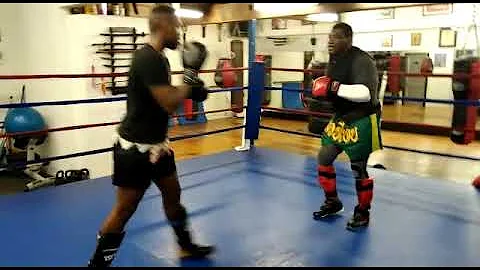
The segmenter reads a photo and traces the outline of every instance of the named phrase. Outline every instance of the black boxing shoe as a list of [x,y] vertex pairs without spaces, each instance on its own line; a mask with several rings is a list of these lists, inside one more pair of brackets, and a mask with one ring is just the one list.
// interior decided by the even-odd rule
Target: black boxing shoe
[[192,238],[191,232],[188,226],[187,218],[187,214],[183,206],[180,211],[179,218],[176,220],[170,222],[177,240],[177,243],[179,247],[179,254],[180,258],[188,258],[201,259],[206,257],[212,254],[216,249],[212,246],[207,246],[195,244]]
[[202,259],[208,257],[208,256],[213,254],[216,250],[214,246],[203,245],[193,244],[188,244],[186,245],[180,246],[179,255],[180,258],[185,259]]
[[368,209],[366,210],[360,209],[358,205],[355,208],[354,213],[352,217],[348,222],[346,226],[346,229],[351,231],[355,231],[362,228],[368,227],[370,219],[370,214]]
[[344,209],[342,202],[338,199],[327,199],[322,206],[321,206],[319,211],[317,211],[313,212],[313,218],[316,220],[322,219],[330,216],[335,215],[343,211]]
[[125,236],[125,232],[120,233],[108,233],[103,235],[97,234],[97,245],[94,253],[91,258],[88,262],[88,267],[99,267],[103,268],[105,267],[109,267],[114,259],[119,248]]

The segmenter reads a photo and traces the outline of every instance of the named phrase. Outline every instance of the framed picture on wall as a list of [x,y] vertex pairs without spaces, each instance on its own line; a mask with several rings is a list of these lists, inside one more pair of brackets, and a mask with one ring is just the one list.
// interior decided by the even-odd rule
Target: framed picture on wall
[[420,46],[421,44],[421,33],[411,33],[411,46]]
[[446,57],[447,55],[443,53],[439,54],[435,54],[434,57],[434,67],[446,67]]
[[450,14],[453,12],[453,7],[452,3],[447,3],[445,4],[439,4],[427,5],[423,6],[423,16],[439,15],[443,15]]
[[393,43],[393,35],[388,35],[384,37],[382,43],[382,47],[392,47]]
[[377,20],[390,19],[394,19],[394,14],[395,9],[394,8],[390,8],[388,9],[382,9],[377,12]]
[[450,28],[440,28],[439,43],[439,47],[455,47],[456,45],[456,40],[457,32],[454,30]]

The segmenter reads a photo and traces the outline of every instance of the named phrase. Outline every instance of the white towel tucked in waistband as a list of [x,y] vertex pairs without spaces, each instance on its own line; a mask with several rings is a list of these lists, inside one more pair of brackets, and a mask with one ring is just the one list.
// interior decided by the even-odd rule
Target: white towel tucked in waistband
[[115,133],[113,137],[114,143],[119,142],[119,143],[122,148],[123,149],[127,150],[134,146],[140,151],[138,152],[144,153],[148,151],[150,152],[150,160],[152,163],[156,163],[161,155],[166,153],[170,153],[171,149],[169,146],[169,141],[167,137],[163,142],[155,144],[144,144],[131,142],[123,138],[117,133]]

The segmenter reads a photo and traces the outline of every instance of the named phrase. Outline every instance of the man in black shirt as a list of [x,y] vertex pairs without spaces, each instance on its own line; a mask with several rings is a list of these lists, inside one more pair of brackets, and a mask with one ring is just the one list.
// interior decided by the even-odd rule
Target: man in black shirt
[[127,108],[127,112],[118,129],[118,133],[113,152],[114,164],[112,182],[117,187],[116,202],[98,233],[96,249],[88,265],[92,267],[103,267],[110,266],[125,235],[124,229],[128,221],[135,212],[145,192],[152,182],[158,187],[161,193],[165,214],[174,232],[183,257],[203,258],[214,251],[214,246],[201,246],[193,243],[188,224],[188,215],[181,202],[181,189],[178,179],[173,150],[169,147],[167,134],[170,114],[174,112],[184,99],[190,98],[197,102],[204,101],[207,97],[207,92],[202,81],[198,77],[198,72],[207,56],[206,47],[198,42],[183,44],[184,86],[171,86],[169,62],[163,51],[166,48],[174,50],[178,47],[179,34],[177,30],[179,23],[173,8],[167,5],[159,5],[154,7],[149,18],[150,42],[134,53],[129,73]]
[[329,36],[328,49],[330,56],[326,75],[315,79],[312,88],[312,97],[325,97],[333,103],[334,115],[325,128],[322,137],[322,147],[318,154],[318,182],[324,191],[325,199],[319,210],[313,213],[314,219],[322,219],[338,213],[344,209],[343,205],[337,193],[336,184],[336,174],[333,162],[341,152],[345,152],[350,159],[357,195],[357,201],[352,218],[347,222],[347,229],[352,230],[368,226],[370,218],[370,211],[373,194],[374,179],[367,173],[367,164],[370,154],[375,151],[382,149],[380,126],[381,107],[378,95],[378,75],[374,60],[369,54],[359,48],[352,45],[353,31],[349,24],[339,23],[333,27]]

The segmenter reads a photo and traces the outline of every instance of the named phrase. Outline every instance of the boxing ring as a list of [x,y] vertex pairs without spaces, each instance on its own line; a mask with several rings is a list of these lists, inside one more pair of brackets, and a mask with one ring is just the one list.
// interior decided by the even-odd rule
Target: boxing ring
[[[150,187],[126,229],[126,236],[112,266],[476,266],[480,265],[479,249],[480,237],[480,195],[472,186],[403,174],[387,170],[369,168],[369,173],[376,179],[370,227],[360,232],[348,232],[344,227],[357,201],[354,182],[349,163],[335,162],[338,192],[347,210],[337,217],[326,221],[314,221],[311,212],[317,210],[323,200],[323,192],[317,183],[317,163],[314,157],[254,146],[256,141],[262,140],[261,130],[271,130],[290,133],[294,136],[318,136],[274,128],[261,124],[261,110],[276,110],[261,105],[261,92],[280,90],[264,87],[265,66],[250,55],[247,113],[243,124],[204,133],[172,137],[171,141],[182,140],[234,130],[243,130],[241,145],[235,149],[215,154],[179,161],[178,168],[184,203],[189,212],[195,239],[201,242],[215,244],[219,251],[211,259],[200,261],[178,260],[176,254],[176,247],[172,233],[162,209],[161,197],[154,185]],[[0,196],[1,221],[0,226],[1,251],[0,266],[85,266],[95,246],[95,235],[101,223],[113,205],[115,196],[110,176],[39,189],[25,193]],[[125,96],[98,99],[50,102],[2,104],[0,108],[12,108],[16,106],[67,106],[71,104],[125,101]],[[15,79],[105,77],[113,74],[71,74],[73,75],[0,76],[0,79]],[[50,161],[109,152],[109,148],[44,158],[30,162]],[[64,131],[119,124],[113,122],[48,129],[42,132]],[[243,87],[210,90],[211,94],[226,91],[242,91]],[[232,110],[228,108],[223,110],[207,111],[203,114]],[[478,157],[465,157],[478,162]],[[314,114],[306,111],[290,113]],[[397,147],[397,150],[416,150]],[[238,72],[246,68],[233,68]]]

